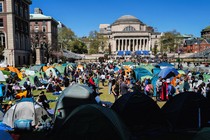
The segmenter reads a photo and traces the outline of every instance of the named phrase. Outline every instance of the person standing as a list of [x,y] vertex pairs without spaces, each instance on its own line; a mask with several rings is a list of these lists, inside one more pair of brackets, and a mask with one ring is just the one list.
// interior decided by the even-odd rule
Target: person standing
[[117,98],[118,99],[120,91],[119,81],[114,79],[112,81],[112,86],[111,90],[114,96],[116,102]]
[[120,87],[120,94],[123,95],[127,93],[128,93],[128,91],[129,87],[128,87],[126,79],[125,81],[122,79],[120,79],[120,84],[121,82]]
[[105,78],[105,73],[103,72],[100,77],[101,79],[102,85],[105,86],[105,82],[106,76]]

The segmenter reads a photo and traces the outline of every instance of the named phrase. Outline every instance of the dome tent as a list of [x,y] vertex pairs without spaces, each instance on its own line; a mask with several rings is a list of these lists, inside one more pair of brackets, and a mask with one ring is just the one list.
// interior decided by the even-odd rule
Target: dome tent
[[54,126],[53,131],[59,128],[63,122],[66,118],[72,111],[73,110],[80,105],[86,104],[90,104],[94,103],[96,104],[94,92],[91,88],[86,85],[80,84],[75,84],[73,85],[68,87],[63,90],[58,100],[55,108],[54,121]]
[[109,108],[106,108],[96,104],[86,104],[88,105],[83,105],[79,106],[73,110],[62,124],[62,126],[59,130],[59,131],[53,134],[52,135],[52,136],[55,140],[68,138],[74,140],[82,140],[86,139],[97,140],[107,140],[111,139],[118,140],[128,140],[129,138],[129,133],[126,128],[125,126],[118,117],[116,113]]
[[155,101],[148,96],[143,93],[127,93],[114,102],[111,108],[115,111],[126,125],[131,132],[135,135],[138,135],[143,133],[148,136],[153,136],[149,134],[151,133],[155,134],[156,132],[159,133],[163,130],[165,131],[164,128],[168,125],[163,121],[165,120],[162,116],[161,111],[159,107],[155,102]]
[[171,123],[172,127],[174,130],[187,129],[199,129],[208,125],[208,121],[210,121],[210,104],[204,96],[200,94],[193,92],[183,92],[185,93],[180,93],[175,96],[174,96],[172,100],[167,101],[161,109],[165,118]]

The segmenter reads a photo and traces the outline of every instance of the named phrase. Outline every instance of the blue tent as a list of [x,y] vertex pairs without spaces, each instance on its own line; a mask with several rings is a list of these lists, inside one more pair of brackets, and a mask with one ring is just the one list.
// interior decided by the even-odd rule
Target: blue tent
[[177,72],[179,71],[174,68],[169,67],[167,68],[162,69],[158,75],[160,77],[161,75],[161,77],[166,79],[167,78],[174,77],[178,75],[179,73]]
[[125,55],[131,55],[131,51],[125,51]]
[[0,131],[0,139],[3,140],[13,140],[12,136],[9,134],[9,132],[1,130]]
[[143,53],[143,52],[139,50],[140,51],[136,51],[135,54],[138,55],[142,55]]
[[124,51],[119,51],[118,50],[117,55],[123,56],[124,55]]
[[175,66],[167,62],[162,62],[158,64],[157,63],[156,67],[162,67],[160,66],[165,67],[171,67]]
[[147,76],[153,76],[153,74],[151,72],[144,68],[137,68],[135,69],[134,69],[136,80],[140,80],[142,78],[140,77]]
[[149,51],[143,50],[145,51],[142,51],[144,55],[149,55],[150,54]]
[[152,71],[154,75],[158,75],[161,70],[160,68],[153,68]]

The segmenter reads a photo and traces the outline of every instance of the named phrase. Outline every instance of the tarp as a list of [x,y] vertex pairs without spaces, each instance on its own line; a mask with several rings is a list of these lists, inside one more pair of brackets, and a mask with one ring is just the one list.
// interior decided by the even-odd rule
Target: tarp
[[147,76],[151,76],[152,77],[153,76],[151,72],[148,70],[144,68],[136,68],[135,70],[134,68],[135,78],[136,80],[140,80],[143,78],[141,77]]
[[115,101],[111,107],[122,119],[131,132],[136,133],[141,132],[145,132],[153,130],[155,131],[160,129],[164,124],[164,119],[162,118],[162,114],[160,109],[153,99],[143,93],[127,93],[122,96],[117,100]]
[[166,119],[170,122],[173,129],[199,129],[208,125],[208,121],[210,121],[210,104],[206,98],[202,95],[194,92],[186,92],[184,93],[180,93],[174,96],[172,100],[168,100],[161,109]]
[[63,90],[56,104],[54,117],[55,119],[54,124],[55,122],[54,129],[58,129],[66,118],[72,111],[74,109],[78,106],[81,105],[85,104],[96,103],[95,98],[95,97],[93,94],[93,90],[89,87],[87,85],[79,84],[75,84],[73,85],[68,87]]
[[114,111],[108,108],[103,107],[99,105],[93,104],[88,104],[86,105],[82,105],[74,109],[71,114],[67,117],[65,121],[62,125],[58,132],[52,134],[53,139],[56,140],[60,139],[60,140],[68,138],[74,140],[85,140],[83,139],[92,140],[128,140],[130,136],[128,131],[125,126]]

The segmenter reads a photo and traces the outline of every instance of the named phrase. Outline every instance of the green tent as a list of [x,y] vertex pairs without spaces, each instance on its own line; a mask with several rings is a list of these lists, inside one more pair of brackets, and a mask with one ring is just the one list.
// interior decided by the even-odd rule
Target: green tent
[[131,66],[136,64],[130,61],[127,62],[123,62],[122,65],[126,65]]
[[27,78],[29,78],[29,80],[32,86],[38,87],[42,86],[42,85],[37,76],[30,76],[23,78],[19,83],[20,87],[21,85],[22,87]]
[[55,66],[55,68],[62,74],[64,74],[65,70],[65,66],[59,65]]
[[129,132],[124,124],[118,116],[112,109],[100,106],[101,105],[93,104],[86,104],[88,105],[83,105],[79,106],[72,111],[72,112],[67,118],[62,125],[62,126],[57,132],[52,134],[53,138],[56,139],[64,139],[68,138],[74,140],[85,140],[83,139],[90,140],[128,140],[130,136]]

